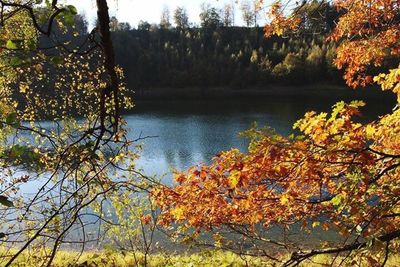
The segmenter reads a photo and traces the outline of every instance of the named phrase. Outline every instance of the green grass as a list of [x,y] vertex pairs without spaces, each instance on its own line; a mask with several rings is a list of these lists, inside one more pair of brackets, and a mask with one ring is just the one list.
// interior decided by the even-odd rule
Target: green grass
[[[279,266],[279,263],[273,262],[266,259],[255,257],[241,257],[233,253],[221,251],[205,251],[200,253],[190,254],[181,254],[177,255],[165,254],[155,254],[147,257],[147,266],[152,267],[194,267],[198,266],[211,267],[216,267],[273,266]],[[52,266],[57,267],[125,267],[144,266],[145,260],[144,255],[140,253],[135,254],[131,253],[126,254],[118,252],[107,251],[89,252],[84,252],[81,256],[78,252],[66,251],[60,251],[57,255],[53,262]],[[44,256],[36,253],[30,253],[28,252],[23,254],[13,266],[24,267],[32,267],[40,266]],[[329,255],[319,255],[300,265],[306,267],[329,266],[333,257]],[[393,267],[399,266],[400,262],[400,255],[391,255],[386,266]],[[363,263],[361,258],[361,266],[369,266]],[[347,267],[352,265],[343,265]],[[76,259],[80,255],[79,260]],[[337,263],[341,262],[338,259]]]
[[[147,262],[147,266],[152,267],[183,267],[198,266],[220,267],[263,266],[274,266],[264,261],[260,258],[245,257],[241,258],[233,253],[217,251],[208,251],[200,253],[190,254],[171,255],[165,254],[157,254],[148,256]],[[77,252],[63,251],[58,253],[51,266],[58,267],[123,267],[144,266],[145,262],[144,254],[138,253],[135,254],[131,253],[125,254],[117,252],[99,251],[101,252],[85,252],[76,260],[79,255]],[[43,256],[24,254],[18,260],[14,266],[27,267],[40,266],[40,261],[44,258]]]

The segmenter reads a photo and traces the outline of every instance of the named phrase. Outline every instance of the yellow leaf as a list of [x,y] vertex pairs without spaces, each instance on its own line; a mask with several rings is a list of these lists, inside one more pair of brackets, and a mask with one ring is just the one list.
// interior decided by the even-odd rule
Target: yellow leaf
[[240,171],[235,170],[231,172],[229,178],[229,184],[231,187],[232,188],[236,188],[237,184],[238,184],[240,179],[241,173]]
[[376,131],[374,127],[375,126],[373,126],[369,124],[365,129],[366,134],[368,138],[374,137],[372,136],[374,135]]
[[215,241],[215,246],[219,248],[223,246],[222,245],[223,237],[218,233],[217,233],[213,235],[214,243]]
[[320,222],[317,221],[312,223],[312,227],[314,228],[320,225]]
[[275,30],[275,33],[277,36],[281,36],[283,33],[283,29],[282,28],[278,28]]
[[176,220],[180,220],[184,218],[184,211],[181,207],[177,207],[171,211],[171,213],[175,218]]
[[20,83],[19,87],[19,91],[22,93],[26,93],[27,89],[28,91],[29,85],[25,83]]
[[287,195],[285,194],[283,195],[282,195],[280,199],[280,203],[283,205],[287,205],[289,203],[289,199]]

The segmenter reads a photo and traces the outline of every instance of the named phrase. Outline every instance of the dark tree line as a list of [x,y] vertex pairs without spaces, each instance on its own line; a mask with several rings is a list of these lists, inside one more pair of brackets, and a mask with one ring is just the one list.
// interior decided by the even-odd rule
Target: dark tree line
[[[263,28],[256,26],[257,14],[254,9],[252,27],[244,27],[232,26],[233,14],[229,6],[221,10],[206,4],[202,5],[200,17],[200,26],[194,26],[189,23],[186,10],[180,6],[170,14],[168,9],[164,8],[159,25],[141,22],[136,29],[132,29],[127,25],[114,20],[113,32],[117,61],[125,70],[128,87],[137,89],[171,87],[213,87],[228,86],[232,88],[257,87],[264,87],[273,83],[280,84],[305,84],[311,82],[326,81],[334,83],[341,83],[341,75],[332,65],[336,47],[334,43],[326,43],[324,39],[338,15],[337,11],[327,4],[322,4],[318,2],[311,2],[297,11],[301,13],[303,20],[299,35],[279,37],[267,39],[263,35]],[[242,14],[252,18],[250,9]],[[171,19],[176,26],[172,27]]]
[[[245,89],[251,87],[266,87],[272,84],[289,85],[300,85],[317,82],[342,83],[342,75],[332,64],[336,49],[335,43],[326,43],[327,33],[331,30],[340,13],[328,4],[315,1],[307,4],[295,11],[303,17],[299,31],[290,36],[265,38],[262,27],[257,26],[257,17],[262,13],[250,4],[240,7],[244,19],[248,18],[247,27],[234,26],[235,17],[234,6],[227,5],[221,10],[207,4],[201,5],[200,25],[190,23],[185,7],[178,7],[171,12],[167,7],[163,8],[159,25],[142,21],[134,29],[127,23],[121,23],[114,17],[109,21],[115,48],[116,62],[124,69],[128,88],[137,91],[154,88],[217,87],[225,87],[235,89]],[[77,28],[83,28],[79,31],[86,31],[87,27],[82,17],[76,23]]]
[[127,31],[117,30],[114,34],[117,62],[124,68],[128,84],[130,88],[145,87],[180,87],[203,86],[224,86],[228,85],[233,87],[256,86],[265,86],[271,83],[284,83],[303,84],[308,82],[323,81],[341,82],[341,75],[333,69],[332,62],[335,52],[335,43],[323,44],[323,36],[313,36],[296,39],[275,38],[266,40],[263,36],[263,28],[232,27],[172,29],[165,29],[157,27],[151,27],[147,29],[134,29]]

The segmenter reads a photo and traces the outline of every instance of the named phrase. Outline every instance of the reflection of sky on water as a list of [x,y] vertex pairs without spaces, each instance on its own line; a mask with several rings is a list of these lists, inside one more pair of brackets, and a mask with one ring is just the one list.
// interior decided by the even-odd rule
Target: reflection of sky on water
[[240,118],[236,116],[218,115],[189,115],[175,116],[171,117],[167,116],[161,118],[152,116],[142,115],[133,115],[127,116],[128,126],[131,130],[129,134],[133,137],[138,136],[141,132],[143,136],[158,136],[143,141],[143,149],[139,165],[143,167],[148,174],[161,174],[169,171],[169,167],[184,169],[192,165],[207,162],[220,151],[229,149],[235,146],[245,151],[247,143],[245,139],[238,136],[238,132],[248,129],[253,121],[262,121],[262,117],[257,114],[249,114],[248,116]]
[[[292,126],[295,121],[303,116],[307,110],[328,111],[333,104],[339,100],[333,97],[326,99],[311,98],[291,99],[280,98],[266,99],[241,99],[220,101],[216,100],[206,101],[153,101],[149,103],[139,103],[134,114],[126,115],[129,131],[129,138],[133,139],[142,136],[158,136],[143,140],[143,149],[138,165],[148,175],[166,175],[168,182],[172,168],[184,169],[197,164],[209,162],[211,158],[221,151],[235,147],[245,151],[247,146],[247,139],[238,136],[238,133],[250,128],[252,123],[256,122],[260,127],[265,126],[273,127],[278,133],[287,135],[292,132]],[[390,105],[376,101],[371,103],[367,112],[366,119],[390,111]]]
[[[246,139],[238,136],[239,133],[250,128],[253,122],[257,122],[259,127],[269,126],[275,129],[278,133],[286,135],[292,132],[292,126],[294,122],[303,116],[305,112],[310,110],[321,111],[329,111],[331,106],[344,96],[330,96],[325,98],[315,97],[299,97],[295,98],[273,97],[214,100],[171,100],[165,101],[155,100],[144,102],[139,102],[131,114],[125,116],[128,123],[128,139],[135,139],[141,136],[157,136],[140,141],[143,145],[143,149],[140,153],[141,157],[137,162],[137,166],[142,169],[144,174],[151,176],[165,176],[167,184],[171,177],[171,173],[173,169],[183,170],[191,166],[203,163],[209,163],[214,156],[221,151],[228,150],[235,147],[245,152],[248,143]],[[383,99],[370,97],[363,120],[375,118],[379,114],[384,114],[390,111],[394,104]],[[42,184],[42,180],[22,186],[21,191],[28,195],[34,193],[38,187]],[[39,126],[49,129],[58,127],[53,123],[42,121]],[[33,141],[31,135],[23,135],[27,142]],[[348,99],[360,99],[360,94],[348,97]],[[15,176],[21,175],[15,172]]]

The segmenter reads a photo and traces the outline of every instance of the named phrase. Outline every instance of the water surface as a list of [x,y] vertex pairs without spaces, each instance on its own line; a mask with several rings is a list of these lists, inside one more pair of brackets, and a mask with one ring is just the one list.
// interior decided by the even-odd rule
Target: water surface
[[[310,96],[293,98],[272,97],[208,100],[161,100],[138,102],[134,112],[125,116],[128,122],[129,134],[130,139],[147,136],[156,136],[142,141],[143,147],[138,165],[143,169],[145,174],[161,176],[166,174],[167,182],[170,178],[171,169],[185,169],[193,165],[209,162],[217,153],[234,147],[246,151],[248,141],[244,138],[238,136],[239,133],[250,128],[254,121],[261,127],[266,126],[273,127],[277,133],[286,135],[293,132],[292,125],[308,111],[313,110],[320,112],[330,110],[331,106],[340,100],[338,96],[315,97]],[[385,98],[363,97],[369,104],[363,109],[364,115],[360,120],[367,121],[372,120],[378,116],[390,112],[394,105],[393,98]],[[350,92],[346,99],[348,101],[363,98],[362,95]]]

